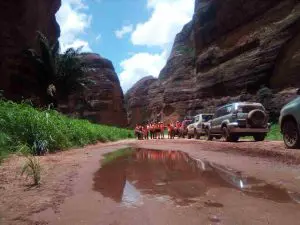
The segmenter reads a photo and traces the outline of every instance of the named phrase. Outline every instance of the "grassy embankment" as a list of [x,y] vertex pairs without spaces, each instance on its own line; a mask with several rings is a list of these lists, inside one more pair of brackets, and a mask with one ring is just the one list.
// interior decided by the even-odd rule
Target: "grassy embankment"
[[85,120],[73,119],[63,115],[53,110],[39,110],[25,104],[19,104],[8,101],[0,100],[0,161],[11,153],[20,152],[24,152],[34,154],[41,150],[46,150],[50,152],[54,152],[60,150],[64,150],[69,148],[83,146],[98,142],[114,141],[133,137],[133,132],[129,130],[101,125],[93,124]]

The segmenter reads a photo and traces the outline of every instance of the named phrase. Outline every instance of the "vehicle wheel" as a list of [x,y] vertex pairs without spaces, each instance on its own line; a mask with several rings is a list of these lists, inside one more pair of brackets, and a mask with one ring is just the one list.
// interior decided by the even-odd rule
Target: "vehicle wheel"
[[227,127],[223,127],[222,130],[222,136],[226,142],[228,142],[232,141],[231,138],[231,136]]
[[194,131],[194,135],[195,139],[200,139],[200,133],[199,135],[195,129]]
[[282,130],[284,142],[287,148],[291,148],[292,149],[296,148],[300,148],[300,139],[299,130],[297,126],[297,123],[292,120],[288,120],[286,121],[285,121],[282,127]]
[[211,131],[209,129],[206,131],[207,135],[207,139],[208,141],[212,141],[213,140],[213,136],[211,135]]
[[238,142],[238,141],[240,137],[236,135],[232,136],[231,137],[231,141],[234,142]]
[[261,134],[257,134],[253,136],[255,141],[264,141],[264,140],[266,136],[267,135],[263,133]]
[[187,134],[189,135],[187,135],[188,139],[191,139],[191,135]]

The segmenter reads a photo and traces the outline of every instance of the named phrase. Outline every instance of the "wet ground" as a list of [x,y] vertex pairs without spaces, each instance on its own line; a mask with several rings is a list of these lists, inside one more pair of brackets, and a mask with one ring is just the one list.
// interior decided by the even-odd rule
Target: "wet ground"
[[[300,196],[299,194],[267,183],[261,180],[251,177],[244,176],[230,168],[221,166],[207,161],[197,160],[193,159],[186,153],[179,151],[166,151],[142,149],[125,148],[112,153],[108,153],[102,163],[102,167],[95,173],[93,189],[99,192],[104,196],[110,198],[123,206],[136,206],[142,204],[143,195],[162,201],[172,201],[175,205],[182,206],[191,205],[196,202],[210,190],[214,188],[225,188],[238,190],[244,194],[257,198],[261,198],[280,203],[287,203],[292,202],[300,204]],[[207,207],[224,207],[221,203],[204,202]],[[119,157],[112,157],[115,155]]]
[[[297,162],[298,152],[294,156],[288,152],[285,164],[282,158],[276,159],[282,150],[279,143],[269,143],[271,147],[277,146],[278,150],[260,148],[263,152],[274,151],[276,157],[267,157],[263,153],[262,157],[252,156],[247,156],[241,145],[215,142],[192,142],[173,140],[156,142],[139,142],[133,141],[110,145],[93,146],[82,151],[78,150],[68,154],[62,153],[62,158],[56,160],[55,168],[63,174],[66,163],[78,162],[77,175],[65,181],[71,189],[66,196],[57,199],[50,204],[49,188],[35,191],[40,193],[39,202],[45,201],[48,196],[48,204],[22,215],[15,215],[15,219],[3,220],[3,224],[109,224],[115,225],[120,224],[176,224],[297,224],[300,218],[300,169]],[[53,196],[61,194],[62,190],[57,186],[54,190]],[[260,145],[256,143],[247,143],[245,145],[253,145],[259,149]],[[15,204],[10,205],[11,209],[15,208]],[[26,192],[30,195],[33,190]],[[231,146],[229,153],[227,146]],[[8,216],[4,212],[4,219]],[[59,184],[64,184],[61,179]],[[56,181],[53,176],[52,182]],[[32,206],[28,204],[27,209]],[[220,150],[223,146],[224,151]]]

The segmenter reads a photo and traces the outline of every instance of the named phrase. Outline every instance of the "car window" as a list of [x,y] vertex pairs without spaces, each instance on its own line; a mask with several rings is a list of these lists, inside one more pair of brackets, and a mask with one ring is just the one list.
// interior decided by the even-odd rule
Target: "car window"
[[213,115],[202,115],[202,122],[207,122],[213,118]]
[[196,123],[197,121],[197,117],[194,117],[192,123]]

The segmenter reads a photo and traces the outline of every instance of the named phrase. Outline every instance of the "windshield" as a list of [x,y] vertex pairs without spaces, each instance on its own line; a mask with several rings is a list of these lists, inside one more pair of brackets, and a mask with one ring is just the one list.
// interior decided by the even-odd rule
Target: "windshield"
[[202,120],[203,122],[207,122],[213,118],[213,115],[202,115]]

